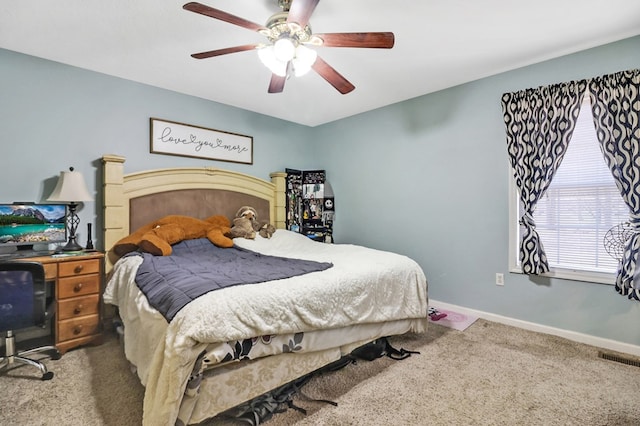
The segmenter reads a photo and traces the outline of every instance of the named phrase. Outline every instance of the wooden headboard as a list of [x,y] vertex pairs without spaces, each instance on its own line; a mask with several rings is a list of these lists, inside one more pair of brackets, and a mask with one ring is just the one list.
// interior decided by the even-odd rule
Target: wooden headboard
[[240,206],[249,205],[257,209],[259,220],[267,220],[277,228],[285,228],[285,188],[286,172],[272,172],[270,182],[241,173],[220,169],[205,167],[160,169],[124,174],[125,157],[114,155],[104,155],[102,159],[103,165],[103,179],[104,229],[103,236],[104,248],[107,253],[106,272],[110,271],[113,264],[117,258],[111,251],[112,246],[119,240],[143,225],[170,214],[186,215],[199,218],[205,218],[216,214],[225,215],[232,220]]

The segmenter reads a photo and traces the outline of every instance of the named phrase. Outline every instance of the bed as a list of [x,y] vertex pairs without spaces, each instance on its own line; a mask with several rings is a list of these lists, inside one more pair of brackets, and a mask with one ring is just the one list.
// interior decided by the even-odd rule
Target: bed
[[[105,154],[103,161],[104,229],[103,239],[107,256],[107,285],[103,295],[104,303],[116,306],[123,325],[124,352],[145,388],[143,425],[196,424],[336,361],[356,348],[380,337],[426,331],[428,306],[427,283],[424,273],[416,262],[405,256],[348,244],[323,244],[285,229],[285,172],[271,173],[271,182],[240,173],[207,167],[164,169],[124,174],[125,157]],[[116,258],[110,247],[142,225],[169,214],[186,215],[203,219],[217,213],[232,218],[239,206],[253,205],[261,219],[267,220],[278,229],[270,239],[257,236],[255,240],[235,238],[234,246],[263,256],[329,264],[325,269],[266,282],[233,286],[206,293],[181,308],[169,321],[152,305],[136,283],[136,273],[145,259],[137,255]]]

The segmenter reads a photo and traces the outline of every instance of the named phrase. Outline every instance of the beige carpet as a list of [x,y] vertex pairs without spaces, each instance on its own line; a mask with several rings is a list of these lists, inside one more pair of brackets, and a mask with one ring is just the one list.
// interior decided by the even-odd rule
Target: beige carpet
[[[384,358],[371,362],[361,361],[336,372],[317,377],[302,388],[309,397],[330,399],[338,402],[338,407],[297,398],[294,403],[310,411],[307,416],[292,410],[277,415],[265,425],[601,425],[640,425],[640,368],[599,358],[598,349],[556,337],[527,331],[479,319],[463,332],[432,324],[426,334],[405,336],[392,339],[394,346],[418,350],[422,353],[399,362]],[[111,336],[103,345],[69,351],[60,361],[46,361],[56,376],[49,382],[28,379],[36,376],[29,368],[21,367],[0,375],[0,424],[35,425],[140,425],[143,389],[127,367],[116,339]],[[207,425],[229,424],[211,420]]]

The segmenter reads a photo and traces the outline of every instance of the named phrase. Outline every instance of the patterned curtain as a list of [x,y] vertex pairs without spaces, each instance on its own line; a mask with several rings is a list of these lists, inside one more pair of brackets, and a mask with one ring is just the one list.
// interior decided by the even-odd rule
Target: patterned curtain
[[591,94],[592,111],[598,139],[607,164],[611,171],[624,200],[630,209],[630,221],[633,231],[626,242],[623,257],[620,264],[615,286],[618,293],[640,301],[640,285],[634,285],[634,278],[636,274],[638,255],[640,248],[640,70],[631,70],[591,79],[589,86]]
[[536,275],[548,272],[549,268],[543,246],[535,227],[533,216],[538,200],[543,196],[563,158],[574,130],[581,103],[586,90],[587,80],[578,81],[530,89],[512,93],[505,93],[502,98],[502,105],[507,137],[507,146],[512,168],[524,213],[520,220],[522,232],[522,240],[520,246],[520,259],[523,272],[527,274]]

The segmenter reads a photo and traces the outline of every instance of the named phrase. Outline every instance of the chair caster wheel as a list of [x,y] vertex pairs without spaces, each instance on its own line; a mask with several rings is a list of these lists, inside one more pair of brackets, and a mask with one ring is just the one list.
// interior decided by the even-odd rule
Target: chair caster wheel
[[43,374],[41,380],[43,380],[43,381],[52,379],[54,375],[54,373],[49,371],[50,372],[46,372],[48,373]]
[[53,360],[59,360],[61,357],[62,356],[58,350],[54,350],[56,351],[52,351],[51,358]]

